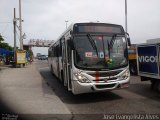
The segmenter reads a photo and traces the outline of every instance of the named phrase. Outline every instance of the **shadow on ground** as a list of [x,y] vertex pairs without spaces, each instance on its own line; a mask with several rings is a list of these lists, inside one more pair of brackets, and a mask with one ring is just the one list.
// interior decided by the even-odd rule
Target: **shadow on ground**
[[160,101],[160,93],[159,93],[156,91],[151,89],[151,85],[150,81],[145,81],[141,82],[139,78],[139,82],[134,82],[135,79],[132,79],[134,78],[138,78],[138,75],[137,77],[133,76],[134,77],[130,80],[132,80],[130,85],[129,89],[126,89],[129,91],[140,95],[144,97],[158,101]]
[[[44,80],[47,84],[62,101],[66,103],[78,104],[85,103],[97,102],[104,101],[111,101],[119,99],[121,99],[123,98],[111,92],[92,93],[83,94],[77,95],[73,95],[71,92],[67,91],[67,90],[62,84],[59,79],[58,79],[53,75],[51,73],[49,69],[50,68],[46,68],[44,69],[40,69],[40,73]],[[46,89],[45,86],[44,89]]]

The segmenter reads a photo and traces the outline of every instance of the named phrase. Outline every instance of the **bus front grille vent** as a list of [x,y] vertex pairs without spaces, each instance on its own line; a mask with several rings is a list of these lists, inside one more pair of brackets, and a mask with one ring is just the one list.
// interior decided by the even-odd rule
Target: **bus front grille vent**
[[93,80],[95,82],[100,82],[105,83],[106,82],[113,81],[117,80],[117,77],[113,77],[105,79]]
[[[99,77],[102,77],[113,76],[117,75],[121,72],[123,71],[121,70],[117,71],[107,72],[99,72]],[[88,72],[86,73],[92,76],[92,77],[96,77],[97,75],[97,73],[95,72]]]
[[105,85],[95,85],[96,87],[100,89],[107,88],[112,88],[117,84],[107,84]]

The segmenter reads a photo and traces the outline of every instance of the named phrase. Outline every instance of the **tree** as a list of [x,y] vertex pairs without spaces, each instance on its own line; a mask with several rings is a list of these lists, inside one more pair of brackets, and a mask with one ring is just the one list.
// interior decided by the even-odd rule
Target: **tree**
[[4,37],[3,39],[2,35],[0,35],[0,48],[4,48],[4,49],[12,51],[13,49],[13,47],[12,47],[7,43],[4,42]]
[[30,58],[33,57],[33,51],[32,50],[28,50],[28,54]]
[[4,48],[4,49],[12,51],[13,50],[13,46],[12,48],[8,43],[0,43],[0,48]]
[[0,33],[0,43],[4,41],[4,39]]

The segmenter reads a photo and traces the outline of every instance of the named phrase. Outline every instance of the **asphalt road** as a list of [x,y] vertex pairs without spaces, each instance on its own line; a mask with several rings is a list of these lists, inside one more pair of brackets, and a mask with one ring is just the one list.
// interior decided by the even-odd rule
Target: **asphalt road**
[[[105,119],[105,115],[111,114],[109,115],[116,114],[160,114],[160,94],[156,93],[156,92],[151,90],[150,87],[150,83],[149,81],[143,82],[141,82],[138,76],[131,76],[131,83],[129,88],[127,89],[116,90],[108,92],[96,93],[91,93],[87,94],[77,95],[76,96],[66,90],[58,79],[53,76],[50,71],[48,65],[47,61],[37,61],[36,66],[44,80],[47,84],[67,107],[69,109],[73,116],[72,117],[73,120],[76,119],[91,119],[95,118],[100,119]],[[111,117],[113,116],[108,116]]]

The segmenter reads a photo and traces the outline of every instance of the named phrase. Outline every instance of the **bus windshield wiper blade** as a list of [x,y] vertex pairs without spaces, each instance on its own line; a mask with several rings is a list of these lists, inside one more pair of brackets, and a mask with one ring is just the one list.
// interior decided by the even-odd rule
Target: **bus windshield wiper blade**
[[97,56],[98,58],[98,52],[97,47],[94,41],[94,40],[90,34],[87,34],[88,39],[91,44],[93,48],[94,49],[95,49]]
[[114,34],[111,39],[111,40],[109,44],[109,48],[112,49],[114,43],[117,36],[117,34]]

